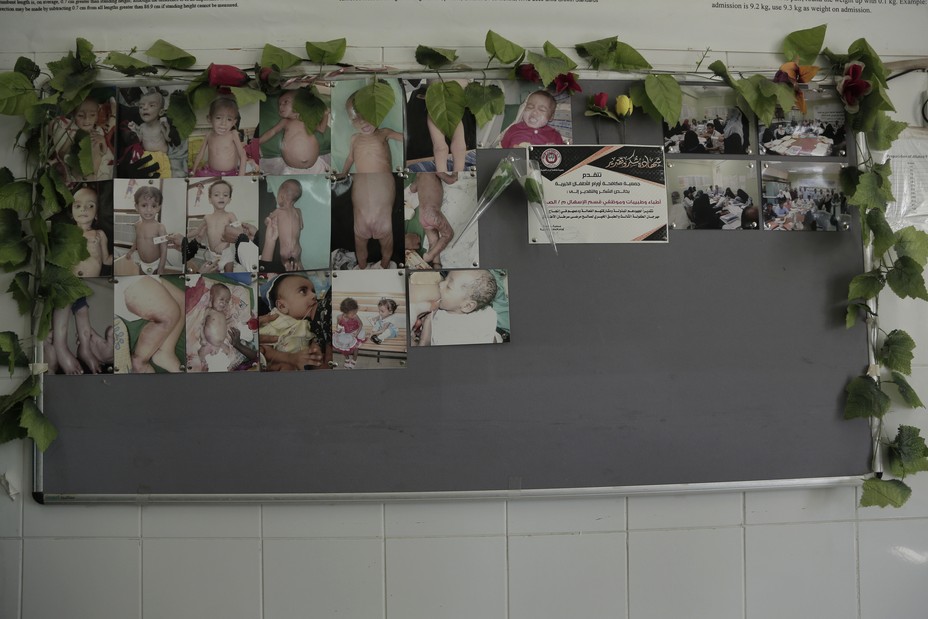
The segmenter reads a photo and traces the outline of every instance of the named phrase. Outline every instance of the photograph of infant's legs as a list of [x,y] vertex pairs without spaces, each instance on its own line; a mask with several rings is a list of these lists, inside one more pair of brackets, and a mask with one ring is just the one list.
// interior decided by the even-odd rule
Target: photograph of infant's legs
[[330,259],[331,223],[331,185],[328,177],[320,175],[301,175],[297,176],[269,176],[261,179],[259,185],[259,230],[261,262],[264,272],[276,273],[328,268]]
[[186,338],[186,367],[188,372],[218,372],[258,370],[258,361],[256,300],[256,287],[250,274],[237,273],[231,274],[186,275],[185,306]]
[[140,275],[120,277],[116,280],[113,303],[114,320],[115,373],[175,373],[184,371],[185,361],[184,310],[184,277],[179,275],[163,276]]
[[321,369],[329,369],[332,358],[331,339],[331,279],[329,270],[293,271],[276,274],[261,274],[258,278],[258,319],[260,362],[262,371],[295,371]]
[[411,271],[409,277],[410,345],[415,346],[429,346],[504,343],[510,341],[510,333],[508,272],[501,269],[457,269],[438,271]]
[[47,364],[49,373],[75,375],[113,373],[114,351],[113,318],[113,283],[107,278],[87,278],[82,282],[89,287],[92,294],[78,299],[68,307],[53,310],[51,331],[43,343],[43,362]]
[[333,361],[338,369],[406,368],[407,348],[407,305],[404,270],[386,271],[350,271],[332,272],[332,319],[330,327],[332,332]]
[[395,269],[404,263],[404,240],[403,177],[388,173],[358,173],[350,175],[349,180],[335,182],[332,191],[331,239],[332,255],[332,266],[333,270]]
[[[453,182],[460,173],[466,170],[473,170],[476,165],[477,130],[477,122],[473,113],[468,109],[450,137],[445,135],[428,113],[426,101],[426,92],[431,85],[441,81],[436,79],[407,79],[402,81],[406,98],[406,169],[413,172],[436,172],[445,182]],[[459,79],[453,81],[464,90],[471,80]]]
[[477,200],[476,176],[470,172],[461,173],[453,184],[446,184],[436,173],[423,172],[409,175],[405,180],[404,203],[404,246],[406,267],[410,269],[438,269],[450,267],[465,268],[479,266],[478,224],[471,226],[462,237],[461,233],[472,216]]

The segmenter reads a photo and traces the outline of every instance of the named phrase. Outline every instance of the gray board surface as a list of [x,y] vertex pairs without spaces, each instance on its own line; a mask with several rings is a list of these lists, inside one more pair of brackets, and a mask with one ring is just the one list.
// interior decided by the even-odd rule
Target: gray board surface
[[[867,473],[870,444],[866,420],[843,420],[844,386],[868,364],[865,328],[844,329],[844,301],[849,280],[862,269],[862,252],[858,225],[843,233],[770,233],[762,231],[670,231],[670,242],[611,245],[560,245],[558,256],[548,245],[526,243],[527,210],[517,188],[512,186],[480,222],[481,267],[509,270],[513,341],[504,345],[409,349],[408,369],[372,371],[139,376],[47,376],[44,391],[44,409],[61,434],[38,459],[37,498],[56,501],[98,496],[157,499],[158,495],[248,495],[483,492],[518,489],[596,488],[844,477]],[[659,129],[644,121],[628,126],[628,143],[659,143]],[[478,185],[483,188],[504,151],[480,151]],[[578,97],[575,144],[595,141]],[[604,120],[602,142],[613,128]],[[614,93],[623,87],[606,81]]]

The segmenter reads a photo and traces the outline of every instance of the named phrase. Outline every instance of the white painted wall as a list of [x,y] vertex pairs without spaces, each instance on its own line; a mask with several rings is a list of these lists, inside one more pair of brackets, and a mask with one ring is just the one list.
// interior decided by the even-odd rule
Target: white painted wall
[[[21,492],[14,500],[0,495],[0,619],[289,619],[293,618],[402,619],[697,618],[736,619],[925,617],[928,601],[928,472],[910,479],[914,496],[903,509],[857,508],[858,489],[850,487],[659,496],[332,504],[160,505],[39,506],[30,499],[31,444],[18,442],[0,446],[0,471],[18,482]],[[880,304],[885,326],[905,328],[918,342],[912,384],[928,400],[928,303],[886,298]],[[914,123],[928,84],[924,74],[913,74],[891,83],[900,118]],[[928,436],[928,412],[896,410],[887,420],[917,426]],[[743,55],[728,62],[745,66],[776,66],[772,55]],[[20,320],[11,301],[0,295],[3,329]]]

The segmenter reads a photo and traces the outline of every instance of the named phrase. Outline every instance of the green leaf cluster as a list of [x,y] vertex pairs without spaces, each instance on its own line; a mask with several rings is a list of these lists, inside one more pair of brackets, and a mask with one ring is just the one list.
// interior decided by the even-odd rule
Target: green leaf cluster
[[305,46],[308,56],[311,61],[320,65],[331,64],[335,64],[341,61],[346,53],[347,43],[345,38],[341,38],[323,42],[306,42]]
[[619,41],[617,36],[576,44],[575,48],[581,57],[588,60],[592,69],[624,72],[646,70],[653,68],[638,51],[627,44]]
[[923,437],[921,437],[919,428],[901,424],[893,441],[888,444],[888,449],[890,472],[896,477],[903,479],[908,475],[917,472],[928,470],[928,448]]
[[861,507],[877,506],[882,508],[887,506],[900,507],[907,501],[911,494],[911,488],[901,481],[896,479],[883,479],[873,478],[865,481],[863,485],[860,503]]
[[663,120],[672,126],[679,121],[682,108],[682,91],[677,81],[671,75],[648,75],[643,81],[632,84],[629,90],[629,95],[635,106],[639,107],[652,118],[659,122]]
[[5,396],[0,396],[0,443],[27,437],[32,438],[39,449],[44,452],[57,436],[57,431],[51,423],[42,413],[35,402],[41,390],[41,384],[36,376],[28,376],[13,393]]
[[353,106],[356,112],[366,121],[377,127],[384,121],[395,102],[395,93],[389,85],[380,79],[376,79],[361,88],[353,94]]

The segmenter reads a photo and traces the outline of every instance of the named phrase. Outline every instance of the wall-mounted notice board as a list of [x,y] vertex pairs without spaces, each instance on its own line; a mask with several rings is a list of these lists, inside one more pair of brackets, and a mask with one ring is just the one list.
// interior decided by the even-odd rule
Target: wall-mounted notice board
[[[253,497],[339,497],[368,494],[532,491],[840,478],[867,473],[870,449],[867,422],[843,420],[844,386],[868,364],[864,327],[845,329],[843,301],[850,278],[862,269],[860,229],[813,233],[734,230],[669,230],[669,243],[561,244],[557,255],[548,245],[527,243],[527,208],[518,187],[511,186],[480,221],[481,267],[508,270],[512,340],[505,345],[410,348],[407,368],[392,370],[138,376],[47,376],[43,408],[61,434],[37,460],[36,497],[45,501],[118,500]],[[791,168],[793,163],[759,155],[751,153],[726,157],[744,164],[746,181],[759,196],[767,190],[764,169]],[[574,108],[574,143],[617,140],[617,127],[605,119],[598,128],[583,116],[582,104]],[[627,128],[627,143],[662,144],[661,128],[635,115]],[[516,151],[479,151],[478,187],[483,190],[499,158]],[[588,89],[623,92],[627,82],[591,82]],[[700,157],[668,155],[668,164],[689,171],[688,163]],[[844,158],[807,159],[810,168]],[[668,191],[673,190],[674,179],[668,166]]]

